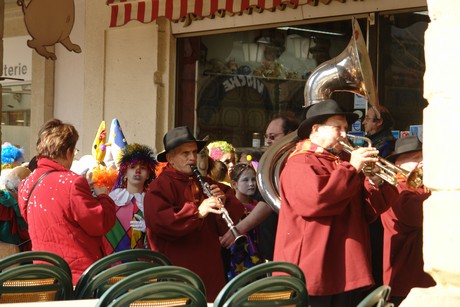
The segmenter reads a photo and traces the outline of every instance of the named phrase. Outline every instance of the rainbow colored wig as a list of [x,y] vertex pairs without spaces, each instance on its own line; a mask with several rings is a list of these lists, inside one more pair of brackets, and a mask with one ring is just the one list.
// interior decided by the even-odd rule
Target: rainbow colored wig
[[156,160],[153,152],[148,146],[135,143],[129,144],[121,150],[120,155],[118,161],[119,167],[119,171],[116,183],[113,188],[126,188],[125,184],[123,180],[129,166],[139,164],[145,164],[149,168],[150,172],[149,178],[145,181],[145,188],[156,176],[156,168],[158,164]]

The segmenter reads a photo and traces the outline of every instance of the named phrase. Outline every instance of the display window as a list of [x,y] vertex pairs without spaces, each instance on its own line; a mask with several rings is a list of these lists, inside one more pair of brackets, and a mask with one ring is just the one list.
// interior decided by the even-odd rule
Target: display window
[[[352,33],[352,20],[348,17],[341,20],[310,24],[276,27],[246,31],[181,38],[177,42],[178,79],[176,97],[176,125],[186,125],[193,128],[198,138],[206,137],[210,140],[225,140],[237,147],[252,147],[254,132],[264,136],[266,127],[273,116],[285,112],[291,112],[301,121],[304,117],[304,91],[306,80],[319,64],[339,56],[349,43]],[[421,125],[421,113],[426,104],[422,97],[424,64],[423,47],[423,36],[428,22],[425,13],[409,13],[378,15],[376,24],[368,25],[367,17],[358,20],[369,47],[380,103],[388,106],[398,121],[395,130],[409,130],[409,125]],[[358,102],[354,94],[347,92],[336,92],[331,97],[341,101],[344,109],[351,110],[367,105]],[[415,72],[405,71],[405,65],[411,66]],[[358,132],[363,128],[359,125],[353,129]],[[408,113],[407,108],[413,108]]]

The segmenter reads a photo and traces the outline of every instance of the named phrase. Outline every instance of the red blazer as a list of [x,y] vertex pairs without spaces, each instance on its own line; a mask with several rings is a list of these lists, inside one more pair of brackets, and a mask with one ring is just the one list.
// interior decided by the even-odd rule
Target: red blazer
[[[219,236],[223,235],[228,229],[227,225],[220,215],[210,214],[204,219],[198,219],[198,206],[206,197],[202,192],[201,188],[195,178],[179,172],[168,166],[162,172],[150,185],[144,199],[144,213],[147,229],[147,236],[151,248],[164,254],[171,260],[174,265],[186,267],[200,276],[206,287],[207,299],[212,302],[225,284],[225,275],[221,255],[221,246],[219,240]],[[226,207],[234,222],[238,221],[243,214],[244,207],[229,187],[219,184],[220,188],[226,193]],[[204,179],[211,184],[217,183],[208,178]]]
[[315,296],[324,296],[337,294],[374,284],[371,268],[369,227],[368,223],[372,221],[382,212],[388,209],[390,202],[397,194],[396,189],[386,184],[380,189],[375,188],[348,162],[342,160],[325,151],[321,156],[313,150],[290,156],[281,174],[280,184],[281,203],[274,255],[274,261],[287,261],[297,264],[303,271],[306,277],[306,283],[309,294]]
[[384,229],[383,282],[391,287],[391,296],[407,296],[411,289],[415,287],[419,287],[424,288],[436,285],[432,277],[423,270],[424,263],[423,258],[423,203],[430,195],[423,186],[415,190],[408,190],[406,182],[400,182],[398,188],[400,195],[389,210],[381,215],[382,224]]
[[[42,158],[38,160],[38,168],[19,185],[18,201],[22,215],[28,223],[30,236],[32,243],[32,250],[53,252],[61,256],[68,262],[72,272],[73,283],[76,284],[83,271],[95,261],[103,257],[102,238],[115,224],[116,218],[114,201],[107,195],[103,194],[94,199],[86,178],[71,171],[53,160]],[[30,190],[38,178],[48,170],[57,170],[50,173],[35,187],[27,205],[25,201],[29,196]]]

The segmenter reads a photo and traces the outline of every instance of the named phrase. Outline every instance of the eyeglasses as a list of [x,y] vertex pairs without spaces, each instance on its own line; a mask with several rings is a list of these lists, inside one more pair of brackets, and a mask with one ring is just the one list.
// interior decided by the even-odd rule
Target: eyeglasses
[[367,116],[365,116],[364,119],[364,121],[368,121],[377,122],[379,120],[381,119],[374,117],[375,118],[371,118]]
[[284,135],[284,133],[280,132],[282,133],[275,133],[277,134],[273,133],[267,134],[264,135],[265,139],[275,140],[277,136],[282,135]]

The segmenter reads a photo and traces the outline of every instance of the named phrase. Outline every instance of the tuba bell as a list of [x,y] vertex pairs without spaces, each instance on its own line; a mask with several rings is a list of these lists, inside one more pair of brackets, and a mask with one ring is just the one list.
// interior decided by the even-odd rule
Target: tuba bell
[[[319,65],[311,74],[306,82],[304,93],[304,108],[307,108],[314,104],[330,99],[333,93],[338,91],[351,92],[361,96],[365,97],[375,110],[378,111],[378,99],[375,88],[372,69],[363,36],[357,20],[353,18],[352,23],[353,32],[350,41],[344,51],[336,57],[329,60]],[[287,158],[292,151],[299,140],[296,131],[287,135],[269,147],[262,156],[259,162],[256,178],[259,190],[265,200],[275,212],[279,212],[281,201],[279,190],[279,180],[281,172]]]

